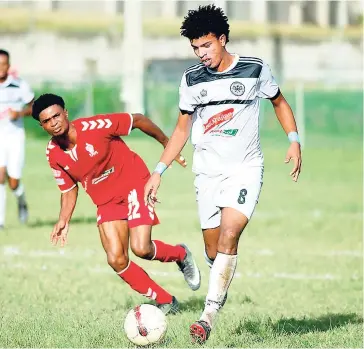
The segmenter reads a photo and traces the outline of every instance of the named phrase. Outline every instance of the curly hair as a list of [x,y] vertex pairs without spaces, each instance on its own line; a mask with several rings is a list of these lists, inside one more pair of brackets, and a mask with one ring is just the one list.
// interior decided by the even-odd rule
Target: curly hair
[[181,35],[188,38],[190,40],[197,39],[210,33],[214,34],[216,37],[220,37],[223,33],[226,37],[226,43],[229,42],[229,28],[228,19],[221,8],[217,7],[213,4],[201,6],[199,6],[197,10],[189,10],[187,16],[185,16],[181,28]]
[[32,116],[35,120],[39,121],[39,114],[44,110],[49,107],[53,105],[58,105],[64,109],[65,107],[65,103],[62,97],[59,96],[54,94],[48,93],[47,94],[43,94],[38,98],[34,101],[32,108]]

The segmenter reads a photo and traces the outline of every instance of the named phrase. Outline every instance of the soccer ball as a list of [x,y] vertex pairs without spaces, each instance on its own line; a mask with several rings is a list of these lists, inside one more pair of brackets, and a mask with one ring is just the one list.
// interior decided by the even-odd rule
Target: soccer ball
[[147,304],[143,304],[137,306],[130,310],[126,316],[124,323],[124,330],[128,339],[133,343],[139,346],[143,346],[155,343],[161,340],[165,335],[167,328],[167,323],[165,314],[160,309],[153,305]]

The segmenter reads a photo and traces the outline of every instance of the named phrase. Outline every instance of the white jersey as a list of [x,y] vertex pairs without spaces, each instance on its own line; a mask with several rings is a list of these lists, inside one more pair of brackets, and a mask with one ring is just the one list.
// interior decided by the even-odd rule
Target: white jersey
[[216,72],[209,69],[201,63],[191,67],[184,72],[180,87],[180,98],[179,107],[182,112],[192,114],[193,122],[191,134],[191,141],[194,147],[193,170],[196,174],[205,174],[211,176],[222,174],[227,174],[235,172],[243,166],[263,166],[263,155],[260,147],[259,126],[260,98],[274,98],[280,94],[279,88],[271,73],[270,67],[260,59],[251,57],[240,57],[236,54],[233,63],[224,72]]
[[18,132],[23,132],[23,117],[19,118],[13,121],[10,120],[9,113],[10,109],[17,111],[21,111],[25,105],[32,101],[34,97],[34,93],[29,86],[23,79],[15,78],[9,75],[6,80],[2,83],[0,83],[0,135],[9,135]]

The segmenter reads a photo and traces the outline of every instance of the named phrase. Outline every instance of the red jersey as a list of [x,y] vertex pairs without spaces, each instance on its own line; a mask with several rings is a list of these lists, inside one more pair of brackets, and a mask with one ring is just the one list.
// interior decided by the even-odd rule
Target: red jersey
[[76,145],[70,150],[63,150],[52,138],[48,144],[46,152],[49,163],[60,190],[64,193],[75,187],[77,182],[80,182],[87,193],[96,205],[102,205],[124,195],[125,186],[147,178],[150,174],[142,159],[128,147],[120,137],[131,134],[133,120],[132,115],[127,113],[97,115],[86,118],[82,118],[72,121],[77,133]]

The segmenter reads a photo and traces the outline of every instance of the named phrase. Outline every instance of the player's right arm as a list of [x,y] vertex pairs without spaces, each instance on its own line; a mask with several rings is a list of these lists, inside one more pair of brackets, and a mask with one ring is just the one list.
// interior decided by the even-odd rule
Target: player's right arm
[[78,193],[78,189],[77,182],[56,162],[53,158],[52,150],[52,146],[50,142],[47,149],[48,160],[57,184],[61,192],[61,204],[59,216],[58,221],[55,225],[50,235],[51,243],[56,245],[60,239],[61,247],[63,247],[67,241],[69,223],[76,205]]
[[182,78],[179,90],[180,97],[179,108],[180,110],[176,126],[161,157],[156,169],[151,176],[146,185],[144,193],[144,200],[146,204],[150,203],[153,207],[157,199],[156,195],[161,181],[161,175],[164,171],[172,162],[175,157],[181,152],[189,137],[192,124],[192,115],[195,109],[193,97],[189,93],[187,86],[185,73]]
[[76,205],[78,193],[78,185],[73,188],[65,193],[61,193],[61,207],[58,221],[55,225],[52,231],[51,236],[51,243],[56,246],[59,240],[62,248],[67,242],[68,233],[69,227],[69,223]]
[[177,123],[174,130],[160,159],[160,162],[164,163],[168,167],[182,150],[186,143],[189,137],[192,121],[191,115],[184,111],[180,111]]

